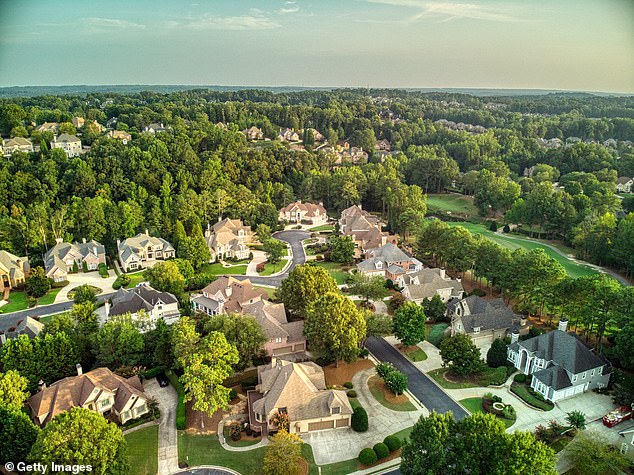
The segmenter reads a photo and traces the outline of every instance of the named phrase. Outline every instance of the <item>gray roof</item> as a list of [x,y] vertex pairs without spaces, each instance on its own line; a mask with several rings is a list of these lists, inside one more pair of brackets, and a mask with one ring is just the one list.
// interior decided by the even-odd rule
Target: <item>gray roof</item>
[[194,298],[193,297],[192,301],[197,303],[197,304],[206,308],[212,311],[214,311],[218,309],[220,305],[218,301],[214,299],[209,298],[202,295],[199,296]]
[[122,315],[128,313],[134,314],[142,310],[150,312],[159,300],[167,305],[178,302],[175,296],[167,292],[160,292],[146,285],[142,285],[129,290],[121,288],[117,292],[112,298],[112,306],[108,315]]
[[396,244],[392,243],[388,243],[384,245],[371,251],[372,257],[379,258],[388,263],[395,262],[404,261],[408,261],[412,258],[399,248]]
[[496,299],[488,301],[480,297],[473,295],[459,301],[450,301],[448,308],[450,313],[455,313],[457,306],[469,307],[469,315],[462,315],[460,318],[466,333],[472,333],[475,328],[479,327],[480,331],[484,331],[494,329],[509,329],[519,322],[519,317],[506,305],[502,299]]
[[68,273],[68,269],[65,260],[68,254],[71,253],[78,254],[83,261],[90,253],[96,254],[96,258],[102,255],[105,261],[105,249],[102,244],[94,240],[91,240],[84,243],[75,242],[74,244],[64,242],[58,243],[54,246],[45,254],[44,259],[45,265],[47,272],[55,266],[57,266]]
[[54,142],[59,143],[68,143],[79,142],[80,140],[77,136],[64,133],[63,133],[58,136],[58,137],[54,138]]
[[557,365],[553,365],[545,369],[533,373],[532,375],[547,386],[553,388],[555,391],[567,388],[573,386],[568,375],[564,369]]
[[26,317],[18,315],[2,315],[0,318],[0,334],[4,334],[8,338],[15,338],[20,335],[25,334],[30,338],[36,337],[44,328],[44,324],[30,317]]
[[531,353],[542,359],[553,362],[573,374],[578,374],[582,372],[604,366],[608,363],[605,359],[595,354],[573,335],[559,330],[555,330],[532,338],[514,343],[509,347],[513,350],[519,353],[520,348],[524,348]]

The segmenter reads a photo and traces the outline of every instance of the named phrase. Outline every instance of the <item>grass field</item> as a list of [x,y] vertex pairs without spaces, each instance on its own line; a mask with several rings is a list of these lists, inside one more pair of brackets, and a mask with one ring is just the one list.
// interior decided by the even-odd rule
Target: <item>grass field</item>
[[344,269],[341,264],[332,262],[314,261],[314,265],[325,268],[336,281],[338,285],[344,285],[349,275]]
[[334,231],[335,227],[332,225],[321,225],[309,229],[309,231],[314,232],[321,232]]
[[125,436],[128,448],[128,458],[130,466],[130,475],[153,475],[157,473],[158,467],[158,425],[137,430]]
[[268,276],[279,272],[284,268],[288,261],[289,260],[283,259],[274,264],[266,263],[263,271],[258,273],[261,276]]
[[273,300],[275,298],[276,288],[266,287],[254,285],[254,287],[265,291],[269,299]]
[[[25,291],[11,291],[9,294],[9,303],[1,307],[0,308],[0,314],[13,312],[28,309],[28,297]],[[37,305],[48,305],[54,303],[55,298],[62,288],[56,288],[48,291],[44,296],[37,299]]]
[[571,277],[575,277],[587,276],[597,274],[597,271],[587,266],[575,262],[561,255],[552,249],[537,241],[526,238],[514,236],[513,238],[504,235],[495,233],[489,230],[483,225],[466,222],[462,223],[454,222],[449,222],[449,226],[462,226],[475,234],[480,234],[484,237],[495,242],[501,246],[511,250],[522,248],[527,250],[538,249],[542,249],[551,257],[560,263]]
[[206,274],[214,276],[225,275],[245,275],[247,270],[247,265],[239,265],[228,267],[224,267],[219,263],[208,264],[210,263],[201,265],[198,271],[199,274]]
[[417,350],[407,353],[406,355],[410,360],[414,362],[418,362],[423,361],[427,359],[427,356],[425,352],[421,349],[417,349]]
[[125,274],[130,278],[130,283],[125,287],[127,288],[133,288],[138,284],[147,280],[145,279],[144,275],[144,271],[140,271],[138,272]]
[[430,212],[441,211],[448,211],[454,214],[458,214],[465,215],[469,217],[478,217],[478,211],[473,202],[473,198],[468,196],[457,194],[427,194],[427,207]]
[[503,383],[506,379],[506,367],[492,368],[487,367],[481,372],[470,376],[466,378],[461,378],[451,374],[451,381],[447,380],[443,375],[449,370],[446,368],[441,368],[427,372],[427,375],[432,378],[442,387],[446,389],[461,389],[477,387],[485,387],[494,384],[498,385]]

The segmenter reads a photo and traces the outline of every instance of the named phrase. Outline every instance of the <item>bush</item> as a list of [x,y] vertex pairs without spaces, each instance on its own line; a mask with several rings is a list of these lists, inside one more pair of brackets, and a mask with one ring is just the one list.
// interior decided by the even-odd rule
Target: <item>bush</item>
[[490,221],[489,228],[490,231],[495,232],[498,230],[498,225],[496,221]]
[[211,283],[216,280],[217,277],[212,275],[206,274],[198,274],[186,280],[185,290],[199,290],[205,287]]
[[262,263],[258,263],[256,266],[256,272],[258,272],[259,273],[264,271],[265,269],[265,264],[263,261]]
[[101,277],[103,278],[107,278],[110,276],[109,275],[107,267],[104,263],[99,263],[98,266],[98,271]]
[[157,366],[146,371],[143,374],[144,379],[148,380],[149,379],[155,378],[156,376],[162,372],[164,372],[165,368],[161,366]]
[[240,425],[234,424],[232,425],[231,425],[229,429],[230,435],[231,440],[236,441],[240,440],[241,438],[241,430]]
[[471,293],[470,295],[476,295],[474,296],[484,297],[486,296],[486,292],[481,289],[477,288],[475,288]]
[[359,350],[359,357],[363,358],[367,358],[369,355],[369,351],[367,348],[363,348]]
[[113,289],[117,290],[130,284],[131,280],[129,276],[125,274],[120,274],[115,280],[112,285]]
[[376,371],[379,376],[383,379],[390,373],[395,370],[394,366],[390,363],[379,363],[376,367]]
[[66,280],[58,282],[54,282],[51,278],[51,288],[55,289],[60,288],[62,288],[68,285],[70,281]]
[[407,389],[408,385],[408,377],[404,374],[397,370],[393,370],[392,372],[388,373],[384,379],[384,381],[388,389],[396,395],[401,395]]
[[509,225],[505,225],[503,228],[503,232],[505,233],[509,233],[510,232],[510,228]]
[[351,422],[352,429],[357,432],[366,432],[368,429],[368,416],[366,410],[362,407],[356,407],[353,411]]
[[230,390],[229,396],[229,400],[231,401],[235,399],[236,399],[238,394],[236,389],[232,388]]
[[379,459],[380,460],[389,456],[390,452],[390,451],[386,444],[380,442],[376,444],[375,444],[373,448],[378,460]]
[[371,465],[377,462],[377,456],[374,450],[370,448],[366,448],[360,451],[358,458],[359,462],[364,465]]
[[29,295],[27,299],[28,303],[28,307],[31,308],[35,307],[37,304],[37,299],[34,297],[30,296]]
[[383,442],[388,448],[390,452],[393,452],[397,450],[402,447],[402,442],[398,437],[393,435],[390,435],[385,438]]
[[526,382],[528,378],[528,376],[522,373],[515,375],[513,379],[514,381],[514,382],[522,384]]
[[355,390],[350,390],[346,393],[349,398],[356,398],[357,396],[357,394]]
[[353,387],[353,383],[351,382],[345,382],[343,385],[344,388],[348,389],[352,389]]
[[79,269],[78,265],[76,261],[74,261],[73,264],[72,269],[72,273],[78,273]]

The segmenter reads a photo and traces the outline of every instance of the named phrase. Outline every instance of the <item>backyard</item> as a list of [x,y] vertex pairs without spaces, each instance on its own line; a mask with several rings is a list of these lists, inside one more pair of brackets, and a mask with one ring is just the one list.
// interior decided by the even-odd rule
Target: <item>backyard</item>
[[128,451],[128,458],[130,466],[130,475],[153,475],[157,473],[158,467],[158,424],[144,429],[140,429],[125,435]]

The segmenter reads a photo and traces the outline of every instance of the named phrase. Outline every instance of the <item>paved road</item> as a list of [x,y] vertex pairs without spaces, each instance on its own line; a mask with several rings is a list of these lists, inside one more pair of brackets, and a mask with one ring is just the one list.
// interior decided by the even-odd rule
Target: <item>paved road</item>
[[[5,315],[9,315],[16,318],[30,316],[32,317],[37,316],[45,316],[66,311],[71,309],[73,305],[73,300],[65,302],[61,302],[48,305],[40,306],[33,308],[4,314],[0,314],[0,320]],[[97,296],[98,301],[102,301],[113,296],[116,292],[109,292],[111,293],[101,294]]]
[[434,411],[441,413],[452,411],[456,419],[461,419],[469,415],[466,411],[431,380],[419,370],[405,357],[391,345],[382,338],[371,337],[367,339],[365,346],[379,361],[392,363],[395,367],[408,376],[409,380],[409,391],[430,411]]

